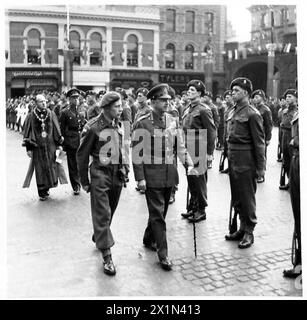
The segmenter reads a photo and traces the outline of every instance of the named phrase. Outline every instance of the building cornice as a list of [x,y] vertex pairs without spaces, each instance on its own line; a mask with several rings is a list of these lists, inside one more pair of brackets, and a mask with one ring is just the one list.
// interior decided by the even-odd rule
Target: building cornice
[[[90,20],[110,22],[138,23],[159,25],[163,23],[162,21],[155,19],[140,18],[120,17],[115,16],[97,15],[86,14],[76,13],[70,13],[71,23],[75,22],[72,20]],[[66,13],[52,12],[53,11],[45,12],[41,12],[29,10],[27,11],[15,9],[13,10],[11,9],[6,11],[6,14],[11,17],[16,16],[21,16],[51,18],[63,18],[64,21],[67,18]]]

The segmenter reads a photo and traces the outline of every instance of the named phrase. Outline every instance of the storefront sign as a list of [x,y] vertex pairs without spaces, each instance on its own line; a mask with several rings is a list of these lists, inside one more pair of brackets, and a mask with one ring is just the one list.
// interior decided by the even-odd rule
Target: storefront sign
[[192,74],[160,74],[159,77],[159,82],[164,83],[187,83],[191,80],[194,79],[198,79],[203,81],[204,77],[204,76]]
[[31,70],[23,70],[21,71],[12,71],[12,75],[14,78],[19,77],[58,77],[58,72],[54,71]]

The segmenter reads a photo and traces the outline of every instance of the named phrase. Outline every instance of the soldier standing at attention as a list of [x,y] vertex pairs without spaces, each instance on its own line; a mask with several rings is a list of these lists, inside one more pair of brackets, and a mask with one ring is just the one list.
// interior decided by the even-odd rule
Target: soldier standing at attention
[[[290,166],[291,158],[290,154],[289,145],[291,138],[291,122],[293,119],[294,115],[297,111],[298,107],[297,106],[297,91],[294,89],[289,89],[285,91],[284,97],[286,100],[288,107],[284,111],[282,115],[282,120],[280,125],[282,132],[282,155],[283,153],[282,165],[287,176],[289,179]],[[280,190],[289,190],[289,182],[288,184],[278,186]]]
[[80,135],[82,131],[84,124],[81,116],[77,110],[77,102],[79,97],[80,91],[74,87],[67,92],[67,98],[69,99],[69,103],[68,107],[61,112],[59,121],[62,134],[64,138],[63,148],[67,155],[67,160],[70,182],[75,196],[80,194],[80,186],[81,188],[76,158],[76,154],[80,143]]
[[[165,221],[172,189],[179,181],[177,169],[175,162],[175,153],[174,146],[177,139],[177,154],[181,161],[186,167],[189,175],[193,170],[193,164],[184,146],[183,137],[178,131],[178,122],[171,115],[166,112],[171,97],[168,93],[169,87],[167,84],[159,84],[152,88],[147,94],[147,98],[151,100],[151,105],[153,110],[145,114],[137,120],[133,133],[132,142],[133,147],[132,154],[134,174],[139,189],[144,190],[149,213],[148,223],[143,238],[143,243],[148,249],[157,251],[159,261],[162,268],[167,271],[172,269],[172,264],[168,257],[168,251],[166,231],[166,221]],[[139,144],[144,147],[140,150],[137,149]],[[140,158],[140,151],[144,155]]]
[[[204,149],[207,154],[207,158],[202,163],[198,164],[199,160],[195,158],[194,162],[194,166],[198,168],[200,175],[191,175],[187,177],[189,190],[191,195],[191,198],[189,202],[187,213],[181,213],[182,217],[187,218],[191,222],[199,222],[206,219],[206,214],[205,209],[208,205],[207,200],[207,167],[206,165],[208,161],[212,161],[216,137],[216,129],[212,115],[211,109],[208,106],[201,103],[201,97],[204,93],[206,89],[202,81],[198,80],[192,80],[187,84],[188,90],[188,97],[190,101],[189,107],[185,110],[182,118],[183,124],[183,128],[186,138],[186,147],[188,142],[188,131],[193,130],[195,133],[195,155],[203,157],[197,153]],[[203,141],[199,133],[203,129],[207,129],[207,141]],[[206,149],[201,146],[203,142]]]
[[[291,201],[294,220],[294,228],[292,254],[292,260],[293,268],[288,270],[284,270],[283,275],[289,278],[295,278],[302,274],[301,239],[301,233],[300,190],[300,172],[299,149],[299,116],[297,111],[294,115],[291,124],[292,125],[291,132],[290,148],[292,157],[291,161],[289,178],[290,184],[290,195]],[[290,104],[294,103],[297,104],[297,92],[293,89],[289,89],[286,96],[287,100]]]
[[[272,135],[273,122],[272,119],[272,113],[270,109],[265,103],[266,96],[263,90],[259,89],[253,92],[251,96],[254,102],[255,106],[260,113],[263,119],[263,124],[265,136],[265,156],[267,156],[267,146],[269,145]],[[264,177],[261,179],[257,179],[257,183],[261,183],[265,181]]]
[[[116,275],[116,270],[112,259],[111,248],[114,244],[113,236],[110,228],[113,216],[118,204],[124,180],[128,172],[128,165],[124,163],[123,159],[122,148],[122,141],[123,131],[119,120],[122,110],[122,106],[120,96],[117,92],[111,91],[103,96],[101,102],[102,111],[99,116],[92,119],[84,127],[80,146],[77,152],[77,161],[82,187],[86,192],[90,192],[91,202],[91,210],[94,233],[93,240],[96,244],[96,247],[101,251],[103,259],[103,271],[108,275]],[[88,168],[90,154],[93,158],[90,168]],[[90,171],[90,179],[89,178],[88,171]]]
[[253,90],[251,80],[241,77],[233,80],[230,85],[235,105],[228,114],[227,121],[227,141],[229,165],[229,172],[232,202],[235,209],[238,211],[240,220],[240,229],[234,233],[225,236],[226,240],[235,241],[240,241],[238,247],[242,249],[250,247],[254,241],[253,231],[257,222],[256,211],[256,201],[255,197],[257,185],[256,179],[264,177],[265,165],[265,145],[263,123],[262,117],[257,109],[249,104],[249,97]]

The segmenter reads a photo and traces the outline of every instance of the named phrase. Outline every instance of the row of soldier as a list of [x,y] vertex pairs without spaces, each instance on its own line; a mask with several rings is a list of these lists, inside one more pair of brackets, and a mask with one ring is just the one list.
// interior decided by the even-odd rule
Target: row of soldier
[[[238,241],[238,247],[242,249],[249,248],[254,242],[254,229],[257,223],[255,194],[257,181],[263,183],[266,163],[266,148],[271,140],[272,118],[269,108],[265,106],[265,93],[261,90],[253,91],[252,82],[246,78],[236,78],[231,83],[229,88],[220,99],[218,109],[212,102],[212,98],[201,80],[192,80],[187,85],[187,90],[180,99],[168,84],[160,84],[148,90],[144,88],[137,89],[137,105],[131,104],[132,98],[121,87],[113,91],[100,93],[96,102],[96,95],[93,91],[86,92],[87,106],[84,102],[81,92],[75,88],[68,91],[66,95],[69,103],[54,106],[53,111],[47,108],[47,99],[43,94],[36,95],[36,105],[25,121],[23,145],[27,148],[27,153],[34,160],[38,192],[41,201],[48,199],[49,189],[57,185],[58,175],[56,168],[56,148],[66,150],[70,181],[75,195],[79,195],[81,187],[90,194],[93,223],[93,240],[102,254],[104,273],[114,275],[116,271],[112,258],[111,249],[114,243],[110,225],[120,197],[122,187],[128,181],[129,163],[123,161],[122,145],[124,135],[122,122],[128,123],[132,132],[131,148],[137,147],[141,140],[133,134],[139,129],[145,130],[151,134],[150,147],[143,150],[153,163],[138,163],[132,159],[134,175],[137,185],[137,190],[145,194],[149,215],[148,223],[143,236],[143,243],[146,248],[156,251],[162,268],[166,270],[172,270],[172,264],[168,257],[165,219],[169,204],[178,184],[177,155],[185,167],[190,197],[187,204],[187,211],[181,215],[193,224],[206,219],[207,195],[207,169],[211,166],[215,147],[223,149],[228,159],[232,206],[240,221],[239,230],[232,230],[225,238],[229,241]],[[167,131],[177,141],[174,149],[174,163],[166,163],[165,158],[168,150],[164,144],[159,165],[152,159],[156,129],[161,130],[163,136]],[[188,152],[188,130],[200,131],[206,129],[206,150],[205,161],[196,161]],[[102,158],[100,152],[110,140],[101,138],[102,133],[111,129],[119,142],[112,150],[120,161],[116,163],[108,162],[109,152]],[[202,142],[200,136],[192,141],[199,149]],[[285,92],[285,98],[290,101],[289,95],[295,98],[292,90]],[[178,135],[179,128],[183,130],[184,136]],[[294,268],[290,274],[296,275]]]

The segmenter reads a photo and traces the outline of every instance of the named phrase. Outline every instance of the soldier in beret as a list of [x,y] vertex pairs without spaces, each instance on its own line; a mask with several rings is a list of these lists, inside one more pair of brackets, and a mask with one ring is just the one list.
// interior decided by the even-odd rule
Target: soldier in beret
[[213,97],[211,92],[206,90],[201,100],[202,100],[203,103],[209,106],[212,112],[213,117],[215,126],[218,129],[220,121],[220,119],[217,107],[216,106],[212,101]]
[[224,120],[225,108],[222,97],[221,95],[217,95],[215,99],[215,103],[217,107],[219,118],[220,119],[218,128],[218,132],[217,137],[218,137],[217,142],[217,150],[222,150],[224,147],[224,124],[225,126]]
[[183,124],[183,129],[187,138],[185,139],[187,148],[189,140],[188,134],[188,130],[195,130],[195,141],[191,142],[195,144],[195,150],[196,156],[203,156],[197,154],[203,149],[200,144],[203,142],[197,134],[199,133],[199,129],[207,129],[207,144],[206,146],[207,158],[204,164],[198,165],[198,160],[194,159],[194,166],[198,168],[200,174],[187,177],[187,180],[191,197],[189,203],[187,213],[181,213],[182,217],[186,218],[191,222],[199,222],[206,219],[206,214],[205,209],[208,205],[207,196],[207,167],[206,165],[208,161],[212,161],[215,144],[216,134],[216,129],[212,115],[211,109],[208,106],[201,103],[201,97],[205,92],[205,86],[201,80],[191,80],[187,85],[188,90],[187,92],[190,103],[189,107],[185,111],[182,118]]
[[[283,273],[284,277],[292,278],[296,278],[302,274],[301,234],[301,223],[300,200],[300,171],[299,148],[299,120],[298,109],[295,113],[291,122],[291,139],[289,145],[290,146],[291,160],[289,177],[290,185],[290,195],[291,201],[294,220],[294,230],[292,244],[292,255],[291,253],[293,268],[288,270],[284,270]],[[292,100],[296,100],[297,93],[289,93],[292,91],[288,91],[287,100],[291,106]]]
[[61,131],[63,135],[64,139],[63,148],[67,155],[67,161],[70,181],[73,191],[74,195],[79,195],[81,186],[78,171],[76,157],[77,150],[79,146],[80,142],[80,137],[83,127],[85,123],[78,111],[78,100],[80,93],[79,89],[72,88],[67,93],[67,97],[69,100],[69,104],[67,108],[61,112],[59,120],[60,124]]
[[87,111],[87,120],[89,120],[93,118],[98,116],[100,114],[101,110],[96,100],[96,95],[95,91],[91,90],[87,90],[85,94],[86,95]]
[[[148,224],[143,237],[143,244],[148,248],[157,252],[161,267],[165,270],[172,270],[172,264],[168,257],[168,251],[165,220],[167,212],[172,189],[178,182],[178,175],[177,168],[174,161],[174,141],[177,141],[178,156],[188,169],[189,174],[192,170],[192,162],[185,149],[182,137],[178,132],[178,125],[174,118],[166,112],[169,104],[170,96],[168,93],[169,88],[167,84],[160,84],[153,87],[147,94],[147,98],[150,99],[153,110],[145,114],[137,120],[133,133],[132,142],[133,147],[132,154],[134,174],[139,189],[145,190],[146,200],[148,208],[149,214]],[[140,150],[144,157],[140,158]],[[143,148],[139,150],[139,143]]]
[[[122,141],[123,131],[119,120],[122,110],[121,97],[117,92],[111,91],[103,96],[101,103],[102,112],[96,117],[90,120],[84,127],[80,146],[77,152],[77,160],[81,183],[82,187],[86,192],[90,192],[91,204],[91,210],[94,233],[92,239],[96,243],[96,247],[101,251],[103,259],[103,270],[108,275],[116,275],[116,269],[112,259],[111,248],[114,244],[113,236],[110,228],[113,216],[118,204],[122,188],[129,169],[127,162],[122,153]],[[93,159],[89,170],[89,159],[91,155]],[[88,172],[90,170],[90,180]]]
[[287,103],[285,97],[282,95],[279,99],[279,103],[278,116],[277,114],[278,120],[278,145],[277,156],[277,160],[278,162],[282,162],[282,133],[281,126],[282,116],[284,111],[287,107]]
[[[269,145],[272,135],[273,122],[272,119],[272,113],[269,107],[265,104],[266,96],[263,90],[259,89],[254,91],[251,95],[251,99],[253,99],[254,104],[257,109],[260,113],[263,119],[263,124],[265,135],[265,155],[267,155],[267,146]],[[264,177],[261,179],[257,179],[257,183],[261,183],[264,182]]]
[[127,104],[127,100],[128,96],[125,90],[125,89],[118,87],[115,91],[119,93],[121,95],[122,107],[123,110],[122,113],[120,120],[124,123],[129,123],[129,127],[125,127],[125,131],[127,132],[128,130],[130,133],[131,129],[132,121],[131,110],[130,106]]
[[[283,156],[282,163],[282,168],[284,171],[286,176],[289,178],[290,167],[291,157],[289,148],[289,144],[291,139],[291,122],[294,116],[298,109],[297,102],[297,89],[287,89],[284,94],[284,98],[286,99],[287,104],[287,108],[283,111],[281,125],[280,125],[282,132],[282,152]],[[289,183],[278,186],[280,190],[289,190]]]
[[245,77],[240,77],[233,80],[230,85],[235,105],[230,111],[226,120],[227,126],[227,141],[229,165],[229,172],[232,202],[235,209],[239,214],[240,224],[239,230],[231,234],[225,236],[226,240],[233,241],[239,241],[238,247],[242,249],[250,247],[254,242],[254,237],[253,232],[257,222],[256,211],[256,201],[255,197],[257,185],[256,179],[264,176],[265,166],[265,140],[262,117],[257,109],[249,104],[249,98],[253,90],[251,81]]
[[136,92],[137,98],[137,102],[136,104],[137,108],[137,112],[134,119],[134,123],[137,122],[138,118],[139,118],[148,113],[151,111],[151,108],[147,102],[147,98],[148,90],[149,89],[141,87],[143,88],[139,88]]

